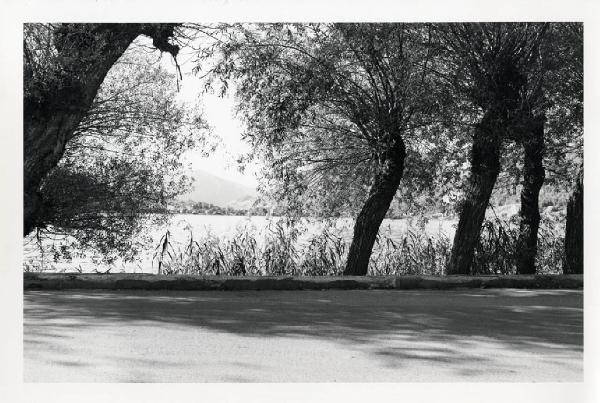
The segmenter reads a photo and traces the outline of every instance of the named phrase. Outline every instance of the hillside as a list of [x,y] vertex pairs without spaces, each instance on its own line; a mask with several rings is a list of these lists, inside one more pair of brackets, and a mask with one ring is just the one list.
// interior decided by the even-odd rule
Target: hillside
[[209,203],[221,207],[231,207],[238,208],[243,206],[247,208],[251,206],[252,202],[256,199],[256,190],[251,187],[219,177],[204,171],[196,170],[191,172],[194,180],[191,191],[178,197],[178,200],[184,202],[200,202]]

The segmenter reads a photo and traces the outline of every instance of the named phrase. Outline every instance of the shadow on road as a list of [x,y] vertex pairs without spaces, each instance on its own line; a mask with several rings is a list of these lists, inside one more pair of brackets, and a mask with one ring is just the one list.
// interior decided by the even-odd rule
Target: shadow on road
[[367,343],[384,338],[391,338],[417,342],[425,340],[450,344],[448,348],[384,348],[373,352],[394,364],[406,359],[446,362],[474,358],[458,355],[454,346],[478,338],[488,339],[505,344],[510,349],[534,352],[538,349],[565,349],[579,352],[583,351],[583,296],[581,291],[557,291],[505,290],[426,291],[270,291],[247,292],[111,291],[25,292],[25,344],[42,343],[49,338],[61,337],[60,330],[66,327],[82,328],[104,324],[117,327],[121,324],[148,321],[161,325],[172,324],[197,327],[252,337],[278,336],[328,339],[346,343]]

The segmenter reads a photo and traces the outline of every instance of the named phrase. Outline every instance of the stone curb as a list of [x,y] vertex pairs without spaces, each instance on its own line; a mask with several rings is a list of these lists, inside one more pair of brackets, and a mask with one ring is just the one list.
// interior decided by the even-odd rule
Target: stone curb
[[225,276],[161,275],[147,274],[91,274],[69,273],[24,273],[24,290],[60,290],[81,289],[134,290],[273,290],[380,289],[396,289],[400,290],[419,289],[497,288],[560,289],[583,289],[583,275],[462,276],[448,276],[444,277],[426,276],[348,276],[324,277],[258,276],[239,277]]

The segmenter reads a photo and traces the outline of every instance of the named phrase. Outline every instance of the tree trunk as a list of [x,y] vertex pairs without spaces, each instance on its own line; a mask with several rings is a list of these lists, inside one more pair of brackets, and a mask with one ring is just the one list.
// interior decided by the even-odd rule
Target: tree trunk
[[532,129],[529,136],[524,137],[523,143],[524,153],[523,181],[521,195],[520,224],[517,257],[517,274],[535,274],[536,270],[535,265],[535,261],[537,253],[537,241],[540,218],[539,205],[539,194],[545,178],[545,171],[543,166],[544,144],[544,118],[534,119]]
[[563,274],[583,274],[584,216],[583,195],[583,165],[582,165],[577,176],[574,190],[568,201],[567,208],[565,240],[565,260],[563,270]]
[[77,127],[88,111],[105,76],[113,65],[138,35],[143,34],[154,37],[154,46],[176,55],[178,48],[168,43],[167,38],[173,34],[174,24],[64,24],[55,30],[53,39],[57,54],[55,61],[56,76],[35,78],[39,81],[34,81],[34,72],[31,65],[26,61],[24,71],[25,88],[24,95],[24,235],[30,233],[35,227],[43,225],[40,220],[43,204],[39,191],[43,178],[58,164],[64,153],[66,144],[72,137]]
[[450,260],[447,270],[447,274],[470,274],[474,251],[478,241],[487,206],[500,169],[500,137],[498,133],[498,122],[489,111],[476,127],[471,152],[471,175],[465,198],[461,206],[459,221],[453,243]]
[[405,156],[405,146],[402,140],[397,140],[380,161],[381,168],[374,178],[366,201],[358,215],[355,223],[353,237],[343,275],[366,275],[373,247],[381,224],[387,212],[399,185],[403,173]]

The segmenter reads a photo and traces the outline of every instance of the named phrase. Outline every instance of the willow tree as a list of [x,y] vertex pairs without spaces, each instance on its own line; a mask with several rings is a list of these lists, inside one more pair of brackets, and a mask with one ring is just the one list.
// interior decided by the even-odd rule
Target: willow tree
[[[316,183],[323,184],[325,179],[337,180],[335,187],[352,185],[352,178],[368,178],[354,226],[353,236],[344,275],[365,275],[378,231],[403,176],[407,149],[405,141],[407,135],[415,135],[429,125],[438,105],[435,101],[433,80],[428,70],[433,58],[432,48],[427,46],[431,37],[429,27],[421,24],[267,24],[263,25],[240,25],[228,28],[223,40],[217,46],[218,61],[208,75],[235,82],[239,108],[248,128],[246,136],[254,144],[256,151],[267,159],[283,177],[314,178]],[[303,185],[316,187],[309,180]]]
[[207,145],[209,131],[197,105],[179,102],[176,75],[165,68],[157,51],[148,48],[148,40],[140,38],[132,43],[107,74],[86,114],[78,125],[59,162],[41,182],[39,192],[44,202],[36,223],[36,229],[26,241],[35,240],[45,253],[46,238],[58,239],[65,256],[75,250],[90,252],[107,262],[117,257],[128,259],[133,257],[144,245],[140,241],[149,222],[164,222],[168,218],[164,207],[168,201],[184,191],[189,183],[184,173],[181,157],[184,152]]
[[563,268],[563,272],[567,274],[583,273],[583,232],[584,228],[583,179],[584,175],[583,150],[583,23],[555,23],[553,27],[552,34],[556,49],[553,55],[555,67],[549,80],[549,90],[553,95],[552,121],[550,126],[553,133],[550,137],[553,141],[552,145],[555,150],[554,157],[563,175],[562,182],[568,185],[570,194],[566,209],[565,247],[565,260]]
[[501,168],[501,148],[503,141],[510,139],[522,145],[524,150],[524,176],[520,215],[520,248],[517,271],[523,273],[533,271],[537,245],[537,232],[540,218],[538,204],[539,192],[544,180],[543,156],[544,144],[544,124],[545,120],[542,91],[543,76],[540,58],[540,48],[547,28],[546,24],[516,23],[476,23],[470,24],[443,24],[437,31],[440,35],[442,45],[447,51],[447,71],[458,96],[474,107],[476,111],[470,160],[471,172],[464,200],[461,205],[459,222],[455,235],[448,270],[448,274],[469,274],[481,227],[493,188]]
[[136,37],[143,35],[151,37],[156,48],[176,56],[180,48],[168,40],[174,35],[175,24],[24,24],[24,31],[24,217],[24,234],[26,235],[38,226],[43,208],[43,200],[40,194],[42,181],[63,157],[67,144],[72,140],[78,126],[88,111],[107,73]]

